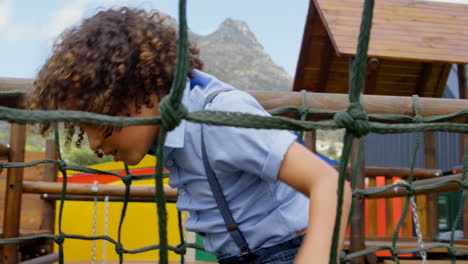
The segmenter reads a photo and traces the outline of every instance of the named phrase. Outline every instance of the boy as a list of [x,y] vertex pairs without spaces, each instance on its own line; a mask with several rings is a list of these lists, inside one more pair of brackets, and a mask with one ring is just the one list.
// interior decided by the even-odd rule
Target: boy
[[[206,250],[217,255],[221,263],[324,263],[328,263],[336,209],[337,172],[316,156],[295,142],[295,137],[287,131],[246,129],[223,126],[210,126],[182,121],[178,127],[168,133],[165,143],[165,166],[170,172],[170,185],[179,190],[177,208],[191,213],[184,227],[204,236]],[[175,68],[176,48],[175,30],[164,24],[159,14],[126,8],[103,11],[64,32],[54,46],[53,53],[39,72],[30,96],[29,107],[33,109],[54,109],[79,110],[110,115],[137,117],[159,116],[159,104],[162,98],[169,93]],[[132,165],[137,163],[148,153],[153,153],[159,132],[159,126],[135,126],[119,128],[89,124],[66,123],[67,140],[71,142],[76,126],[79,127],[77,146],[86,132],[91,149]],[[268,115],[254,98],[200,71],[202,63],[194,46],[189,49],[190,70],[182,102],[189,111],[207,110],[238,111],[261,115]],[[345,230],[350,204],[350,189],[346,185],[341,230]],[[221,199],[212,185],[207,175],[212,175],[221,188]],[[220,214],[222,199],[226,200],[228,211]],[[235,224],[225,221],[227,213],[234,218]],[[40,133],[46,133],[49,127],[43,124]]]

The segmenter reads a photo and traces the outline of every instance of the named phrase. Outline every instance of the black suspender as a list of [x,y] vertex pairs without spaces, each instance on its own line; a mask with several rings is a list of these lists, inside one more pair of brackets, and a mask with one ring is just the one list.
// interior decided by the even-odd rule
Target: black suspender
[[[224,220],[226,227],[234,241],[240,249],[241,254],[246,254],[250,252],[249,246],[234,219],[229,208],[226,200],[223,194],[221,187],[217,178],[215,174],[208,161],[206,149],[205,144],[203,128],[206,124],[201,124],[201,141],[202,157],[203,163],[207,178],[209,184],[218,207]],[[207,96],[204,103],[203,108],[204,109],[208,103],[212,102],[212,101],[219,93],[230,91],[234,89],[230,88],[226,88],[224,89],[216,90]]]

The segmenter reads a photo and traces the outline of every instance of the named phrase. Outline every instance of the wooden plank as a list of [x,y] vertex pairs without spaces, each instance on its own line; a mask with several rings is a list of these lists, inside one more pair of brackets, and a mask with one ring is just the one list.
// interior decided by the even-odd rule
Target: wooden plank
[[[423,17],[415,18],[409,23],[403,16],[394,16],[385,18],[376,16],[373,21],[373,31],[371,36],[379,37],[392,35],[405,37],[403,40],[409,40],[421,38],[427,38],[432,39],[436,37],[446,43],[453,43],[457,45],[460,43],[460,39],[450,39],[450,36],[460,29],[460,25],[453,24],[448,20],[444,22],[440,21],[437,27],[425,28],[432,22],[427,20]],[[349,9],[344,10],[336,10],[332,11],[328,10],[323,10],[328,12],[325,16],[328,20],[333,20],[333,24],[329,26],[333,32],[333,36],[343,35],[344,36],[355,36],[358,32],[361,20],[361,17],[352,17],[347,13]],[[458,36],[462,40],[466,39],[467,35],[462,33],[462,34]],[[410,33],[415,33],[415,34],[412,39]],[[447,31],[447,34],[443,35],[443,31]],[[421,30],[418,33],[415,29]],[[404,28],[409,26],[411,28]]]
[[[462,62],[468,60],[467,49],[465,43],[468,36],[463,29],[468,25],[468,21],[463,13],[467,12],[467,7],[463,5],[447,10],[438,5],[434,5],[420,4],[408,1],[404,4],[397,4],[393,1],[389,3],[380,1],[375,4],[373,31],[371,38],[370,55],[380,57],[395,57],[430,61],[435,60],[454,62]],[[351,54],[355,52],[362,8],[362,1],[349,1],[317,0],[319,12],[325,21],[325,25],[333,36],[332,40],[336,41],[340,53]],[[394,50],[401,53],[396,55],[388,51],[381,54],[380,50],[376,50],[376,54],[372,53],[374,46],[380,46],[379,42],[383,38],[394,38],[400,42],[397,46],[400,50]],[[445,55],[440,56],[439,52],[445,52],[446,48],[439,48],[439,45],[447,45],[448,50],[454,50],[458,47],[464,51],[457,54]],[[425,45],[430,48],[428,54],[420,54],[416,51]],[[416,45],[407,43],[419,38],[421,41]],[[340,34],[344,35],[349,34],[346,39],[339,40]],[[344,49],[341,45],[349,45],[353,45],[348,49]]]
[[[367,200],[368,212],[368,235],[371,236],[376,236],[377,234],[377,216],[378,214],[377,209],[378,211],[377,204],[377,200]],[[376,179],[375,177],[371,177],[369,178],[368,179],[368,187],[375,187],[376,185]]]
[[[23,168],[9,168],[8,171],[7,186],[7,190],[6,194],[3,227],[4,227],[3,238],[11,238],[19,236],[19,225],[20,221],[21,207],[23,172]],[[25,125],[13,124],[12,123],[11,130],[10,147],[11,145],[9,161],[12,162],[24,162],[24,153],[26,138]],[[18,262],[18,258],[17,254],[18,250],[18,246],[14,244],[9,244],[2,247],[2,263],[8,264]]]
[[[423,22],[427,24],[435,23],[439,20],[444,20],[438,22],[443,23],[456,25],[457,21],[462,24],[458,26],[463,26],[463,22],[468,22],[468,19],[460,13],[461,17],[454,17],[454,15],[460,11],[459,9],[445,10],[434,7],[430,7],[432,10],[423,9],[419,7],[415,7],[412,5],[398,6],[394,5],[395,1],[387,1],[387,3],[377,2],[374,8],[375,19],[398,18],[407,23],[406,25],[410,26],[413,21]],[[351,15],[360,14],[363,6],[362,1],[332,1],[326,0],[321,2],[321,10],[328,14],[334,14],[338,13],[343,16],[346,15],[359,20],[360,17]],[[463,11],[467,12],[468,10],[467,5],[458,5],[461,6]],[[412,12],[410,16],[408,12]],[[347,20],[345,21],[352,22]]]

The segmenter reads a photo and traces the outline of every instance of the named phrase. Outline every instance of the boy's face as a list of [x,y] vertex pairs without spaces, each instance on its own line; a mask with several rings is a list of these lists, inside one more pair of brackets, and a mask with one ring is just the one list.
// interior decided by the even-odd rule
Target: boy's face
[[[122,161],[130,165],[135,165],[139,163],[148,152],[151,146],[158,136],[160,127],[153,125],[127,126],[120,130],[114,129],[111,135],[105,139],[104,134],[104,128],[96,125],[88,124],[80,124],[80,128],[86,133],[90,147],[93,151],[100,151],[106,155],[113,155],[115,161]],[[153,107],[149,108],[144,105],[141,108],[141,112],[137,113],[133,105],[130,111],[130,117],[150,117],[159,115],[159,101],[154,97],[157,97],[152,95]]]

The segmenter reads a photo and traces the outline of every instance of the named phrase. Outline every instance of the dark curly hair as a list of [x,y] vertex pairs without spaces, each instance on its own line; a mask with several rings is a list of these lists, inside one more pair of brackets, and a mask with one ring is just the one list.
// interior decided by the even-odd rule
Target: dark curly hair
[[[149,107],[153,107],[150,100],[150,95],[156,93],[160,99],[168,93],[172,83],[176,60],[176,31],[167,23],[163,23],[166,18],[156,11],[149,12],[142,10],[124,7],[116,10],[111,9],[99,12],[92,17],[84,20],[80,25],[66,30],[59,37],[53,47],[53,53],[39,72],[28,98],[28,109],[54,110],[58,109],[71,110],[78,110],[111,115],[129,115],[132,102],[135,106],[138,113],[143,104]],[[199,52],[195,46],[189,45],[189,77],[192,78],[192,69],[196,68],[201,69],[204,63],[198,58]],[[64,126],[68,144],[72,140],[77,124],[66,122]],[[40,130],[41,134],[47,134],[51,124],[42,124]],[[79,148],[84,132],[80,130],[76,144]],[[109,136],[114,128],[106,128],[103,136]]]

